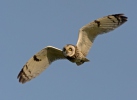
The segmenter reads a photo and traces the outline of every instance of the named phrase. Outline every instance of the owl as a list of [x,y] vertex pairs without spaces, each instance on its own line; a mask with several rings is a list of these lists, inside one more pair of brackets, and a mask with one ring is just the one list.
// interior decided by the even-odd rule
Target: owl
[[61,59],[66,59],[73,63],[76,63],[77,66],[81,65],[85,62],[89,62],[89,58],[88,60],[86,57],[94,41],[97,36],[104,33],[108,33],[108,32],[113,30],[121,25],[127,21],[127,17],[122,14],[112,14],[98,19],[93,21],[86,25],[81,28],[80,27],[79,33],[78,40],[76,44],[77,45],[68,44],[65,46],[64,46],[62,50],[54,47],[52,46],[48,46],[43,49],[37,53],[32,57],[28,60],[28,61],[23,67],[19,73],[17,77],[19,80],[19,82],[24,83],[28,81],[29,81],[37,76],[47,68],[53,61]]

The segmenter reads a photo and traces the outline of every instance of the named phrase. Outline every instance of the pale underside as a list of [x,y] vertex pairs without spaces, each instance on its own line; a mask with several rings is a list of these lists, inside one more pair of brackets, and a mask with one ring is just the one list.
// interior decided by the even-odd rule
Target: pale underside
[[54,61],[58,59],[67,59],[63,56],[62,52],[63,51],[59,49],[51,46],[47,46],[47,47],[43,49],[37,53],[31,58],[28,60],[28,61],[23,67],[18,76],[20,82],[23,83],[24,83],[34,78],[40,74],[42,72]]
[[[123,14],[115,14],[113,15],[109,15],[98,19],[84,26],[79,30],[79,34],[77,43],[76,45],[83,55],[86,57],[91,47],[94,40],[97,36],[97,35],[101,34],[106,33],[113,30],[127,21],[127,17],[123,16]],[[18,73],[19,82],[24,83],[34,78],[40,74],[42,72],[54,61],[58,59],[66,59],[63,54],[62,52],[63,51],[59,49],[51,46],[48,46],[37,53],[31,58],[28,61],[23,67],[19,74]]]
[[109,15],[102,18],[100,18],[82,27],[79,31],[79,35],[78,40],[76,46],[77,44],[77,46],[85,56],[87,55],[90,49],[95,38],[100,34],[106,33],[113,30],[121,25],[125,22],[127,21],[127,17],[123,16],[123,14],[117,14],[113,15]]

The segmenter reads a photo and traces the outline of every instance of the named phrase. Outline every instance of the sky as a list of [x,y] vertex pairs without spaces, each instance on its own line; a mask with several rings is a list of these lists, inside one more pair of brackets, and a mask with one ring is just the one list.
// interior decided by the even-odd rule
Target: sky
[[[105,0],[100,1],[96,0],[70,0],[66,1],[62,0],[1,0],[0,3],[0,53],[1,56],[0,59],[1,68],[0,73],[0,99],[3,100],[137,100],[137,35],[136,20],[137,16],[136,12],[137,6],[136,7],[137,1],[135,0],[128,0],[124,1],[116,0],[115,1]],[[59,60],[54,62],[42,73],[36,78],[24,84],[19,83],[17,77],[18,73],[26,62],[31,57],[37,52],[47,46],[53,46],[61,49],[67,44],[76,44],[78,36],[78,32],[81,27],[94,20],[104,16],[118,13],[122,13],[128,17],[128,21],[124,24],[118,28],[112,31],[107,34],[101,35],[96,38],[92,47],[87,57],[91,61],[79,66],[66,60]]]

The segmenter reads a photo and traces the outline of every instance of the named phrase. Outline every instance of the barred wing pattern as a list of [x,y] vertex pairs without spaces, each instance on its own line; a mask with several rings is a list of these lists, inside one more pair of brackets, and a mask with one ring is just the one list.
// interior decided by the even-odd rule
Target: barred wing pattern
[[[125,22],[127,21],[127,17],[126,17],[122,14],[112,14],[114,15],[109,15],[102,18],[100,18],[84,26],[79,30],[79,34],[77,43],[76,45],[81,54],[83,54],[85,58],[90,49],[95,38],[100,34],[106,33],[113,30],[121,25]],[[40,74],[42,72],[54,61],[60,59],[66,59],[63,54],[62,50],[59,49],[51,46],[47,46],[47,47],[43,49],[37,53],[31,58],[28,61],[23,67],[18,75],[19,82],[24,83],[34,78]]]
[[59,49],[51,46],[47,46],[47,47],[43,49],[37,53],[31,58],[28,60],[28,61],[23,67],[19,74],[18,73],[19,82],[24,83],[34,78],[40,74],[42,72],[54,61],[60,59],[67,59],[63,56],[62,52],[63,51]]
[[77,46],[83,54],[85,56],[87,55],[91,47],[94,40],[97,36],[97,35],[101,34],[106,33],[113,30],[121,25],[127,21],[127,17],[126,17],[122,14],[112,14],[114,15],[109,15],[102,18],[100,18],[82,27],[79,31],[79,35],[78,40],[76,46],[77,44]]

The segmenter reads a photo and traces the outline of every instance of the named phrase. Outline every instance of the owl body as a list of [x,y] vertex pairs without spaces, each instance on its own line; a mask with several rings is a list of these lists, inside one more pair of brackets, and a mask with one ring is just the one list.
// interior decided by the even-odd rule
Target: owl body
[[63,50],[57,48],[52,46],[48,46],[38,52],[32,57],[31,57],[23,67],[18,75],[19,82],[24,83],[34,78],[44,71],[50,64],[56,60],[63,59],[67,59],[71,62],[75,63],[78,65],[80,65],[84,63],[90,61],[85,57],[87,56],[90,49],[91,48],[94,41],[97,36],[101,34],[110,32],[111,31],[120,26],[127,21],[127,17],[122,14],[114,14],[106,16],[93,21],[86,25],[81,28],[80,27],[78,38],[76,45],[66,44],[68,45],[64,46]]
[[88,62],[89,61],[82,53],[77,46],[69,44],[68,43],[65,47],[64,45],[63,51],[63,55],[70,61],[77,64],[78,65],[80,65],[84,63],[84,62]]

